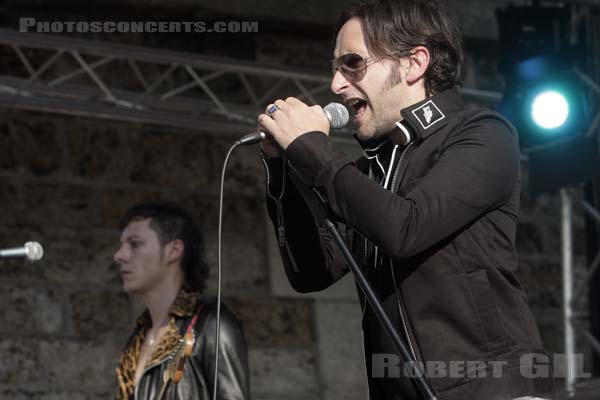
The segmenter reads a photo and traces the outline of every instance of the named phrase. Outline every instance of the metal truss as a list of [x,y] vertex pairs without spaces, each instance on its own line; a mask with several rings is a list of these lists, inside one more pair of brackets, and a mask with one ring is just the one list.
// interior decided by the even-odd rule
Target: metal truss
[[[256,117],[273,98],[294,96],[310,104],[324,104],[334,99],[329,90],[330,77],[321,71],[265,65],[234,59],[216,58],[196,54],[72,38],[50,34],[26,33],[0,29],[0,54],[15,61],[0,70],[0,106],[74,115],[78,115],[207,131],[236,131],[256,127]],[[463,95],[470,100],[488,104],[497,102],[501,97],[498,93],[464,88]]]
[[[574,249],[573,242],[573,224],[572,219],[573,203],[600,227],[600,211],[587,201],[572,195],[572,191],[566,188],[561,190],[562,224],[562,254],[563,292],[563,307],[565,351],[567,357],[565,387],[570,395],[585,391],[585,385],[577,385],[578,375],[576,360],[576,339],[578,335],[589,345],[594,352],[600,355],[600,338],[596,337],[585,325],[585,320],[589,319],[589,313],[582,302],[589,288],[589,284],[600,267],[600,251],[594,256],[576,288],[573,266]],[[585,30],[588,34],[588,52],[586,56],[585,73],[580,69],[574,68],[575,74],[589,91],[588,102],[595,111],[586,130],[585,135],[600,152],[600,87],[599,83],[600,75],[600,16],[597,12],[592,13],[590,7],[581,6],[573,16],[572,26],[577,26],[580,22],[584,24]]]
[[[568,189],[561,189],[562,226],[563,308],[565,332],[566,364],[566,391],[571,394],[577,391],[575,385],[579,374],[578,367],[582,366],[577,364],[575,344],[576,333],[580,334],[596,353],[600,355],[600,340],[585,327],[584,320],[589,318],[589,313],[582,304],[582,300],[591,280],[600,267],[600,250],[594,257],[577,287],[574,284],[573,253],[573,225],[572,218],[574,197]],[[600,225],[600,211],[585,200],[578,198],[577,203],[583,210],[596,224]]]

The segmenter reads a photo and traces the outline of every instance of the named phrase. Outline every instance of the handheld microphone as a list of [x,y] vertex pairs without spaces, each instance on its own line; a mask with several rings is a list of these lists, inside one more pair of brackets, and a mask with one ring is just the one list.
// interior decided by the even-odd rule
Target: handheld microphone
[[10,248],[4,249],[0,249],[0,259],[5,258],[26,258],[30,261],[36,261],[40,260],[43,256],[43,248],[40,243],[34,241],[26,242],[23,247]]
[[[332,129],[340,129],[346,126],[349,120],[349,113],[345,106],[339,103],[328,103],[323,109]],[[265,132],[259,131],[248,134],[244,136],[236,142],[236,145],[249,145],[259,143],[267,139],[267,135]]]

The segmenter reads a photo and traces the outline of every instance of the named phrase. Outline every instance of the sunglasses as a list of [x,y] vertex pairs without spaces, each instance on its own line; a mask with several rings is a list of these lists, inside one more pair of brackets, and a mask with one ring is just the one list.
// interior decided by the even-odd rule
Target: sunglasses
[[[355,53],[348,53],[332,60],[331,59],[332,67],[332,74],[335,75],[336,71],[340,71],[344,78],[351,82],[358,82],[362,80],[366,74],[368,65],[374,63],[383,59],[385,57],[378,57],[374,58],[364,57]],[[404,53],[402,50],[388,53],[388,56],[399,53]]]

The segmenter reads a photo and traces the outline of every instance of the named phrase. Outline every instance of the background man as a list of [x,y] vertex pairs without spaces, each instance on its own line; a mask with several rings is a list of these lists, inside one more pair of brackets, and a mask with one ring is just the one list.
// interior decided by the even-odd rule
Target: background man
[[[275,100],[259,118],[259,125],[277,142],[262,144],[269,178],[267,204],[275,229],[288,278],[295,289],[302,292],[321,290],[336,282],[348,269],[324,227],[316,225],[300,193],[288,179],[289,164],[280,158],[280,150],[306,184],[317,191],[326,202],[331,217],[345,223],[350,229],[348,239],[354,254],[414,357],[421,362],[439,362],[444,368],[429,381],[443,399],[509,399],[532,394],[554,392],[552,377],[529,379],[521,370],[530,353],[544,352],[535,322],[527,305],[525,294],[515,275],[516,266],[515,241],[520,185],[518,137],[512,125],[493,111],[465,108],[457,88],[462,59],[461,35],[433,0],[375,0],[354,2],[340,15],[335,45],[331,88],[355,114],[356,136],[364,150],[364,157],[354,162],[329,140],[329,124],[319,105],[310,107],[297,99]],[[373,373],[380,356],[397,352],[360,292],[363,313],[363,328],[370,392],[373,399],[420,399],[412,381],[402,374],[398,377],[376,377]],[[465,369],[450,371],[459,361]],[[494,366],[503,365],[501,373],[493,373]]]
[[[124,216],[121,223],[121,246],[114,256],[115,261],[120,265],[124,291],[141,296],[147,308],[137,321],[133,332],[128,341],[117,370],[118,384],[117,399],[148,399],[156,399],[164,383],[164,372],[169,367],[170,356],[180,347],[180,341],[188,329],[193,329],[195,340],[191,356],[184,365],[182,380],[176,385],[169,383],[164,399],[212,399],[214,377],[216,305],[203,300],[201,296],[208,274],[208,268],[203,259],[203,236],[185,210],[173,203],[148,203],[134,206]],[[246,343],[241,326],[231,312],[222,306],[220,330],[219,363],[217,399],[249,399],[249,384]]]

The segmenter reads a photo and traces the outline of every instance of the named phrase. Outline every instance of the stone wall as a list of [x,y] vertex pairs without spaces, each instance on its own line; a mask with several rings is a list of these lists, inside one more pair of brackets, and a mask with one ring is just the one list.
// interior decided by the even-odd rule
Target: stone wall
[[[116,359],[140,307],[122,292],[118,270],[111,260],[118,243],[117,219],[134,202],[152,199],[169,199],[182,203],[202,225],[207,235],[208,259],[213,273],[216,260],[218,194],[221,166],[230,141],[228,137],[210,138],[196,132],[171,132],[156,128],[26,112],[1,110],[0,146],[4,151],[0,171],[3,187],[1,203],[5,216],[0,227],[0,242],[5,247],[35,239],[44,244],[46,254],[38,264],[25,264],[19,261],[3,262],[0,289],[4,301],[0,313],[3,355],[0,368],[0,385],[5,397],[38,398],[42,395],[72,398],[78,393],[106,398],[111,388]],[[311,305],[301,301],[289,302],[269,298],[264,239],[267,230],[259,217],[263,215],[262,192],[263,173],[254,150],[241,149],[232,159],[226,187],[224,229],[224,289],[226,299],[239,304],[235,309],[243,320],[254,321],[253,312],[266,312],[272,317],[260,323],[247,323],[253,363],[258,363],[287,341],[282,331],[292,337],[303,336],[305,343],[313,343],[308,320]],[[276,336],[281,344],[272,343],[271,336]],[[214,273],[210,285],[214,288]]]

